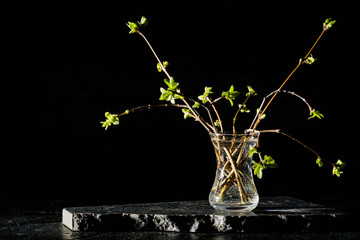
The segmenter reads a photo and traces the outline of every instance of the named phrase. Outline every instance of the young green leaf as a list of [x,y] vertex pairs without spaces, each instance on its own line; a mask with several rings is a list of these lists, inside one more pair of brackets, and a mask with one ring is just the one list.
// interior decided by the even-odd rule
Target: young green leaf
[[249,149],[248,153],[249,159],[251,157],[256,153],[258,153],[258,151],[256,147],[253,147]]
[[183,96],[182,96],[176,93],[180,93],[180,89],[178,89],[179,83],[175,82],[174,78],[170,76],[170,80],[166,79],[164,79],[165,84],[168,86],[168,89],[160,88],[161,95],[159,99],[162,100],[169,101],[173,104],[175,104],[175,99],[183,99]]
[[168,101],[169,101],[173,104],[175,104],[175,101],[174,92],[167,90],[163,89],[165,88],[160,88],[161,95],[159,99],[160,100],[165,101],[163,100]]
[[161,72],[162,70],[162,65],[159,63],[157,63],[157,68],[158,72]]
[[182,111],[184,115],[184,119],[187,119],[188,117],[192,117],[192,116],[189,109],[185,108],[183,108]]
[[[263,174],[263,170],[269,168],[277,168],[278,166],[275,162],[275,160],[270,156],[265,155],[263,160],[262,160],[259,162],[252,161],[253,165],[252,167],[254,170],[254,174],[260,179],[262,178]],[[257,150],[253,150],[256,148],[253,148],[249,150],[249,156],[250,156],[250,152],[252,151],[257,153]],[[252,156],[254,154],[252,153],[251,153]]]
[[195,102],[192,107],[195,108],[199,108],[200,107],[200,103],[199,102]]
[[99,122],[102,123],[102,127],[104,127],[106,131],[107,129],[111,124],[107,121],[103,121],[105,122]]
[[316,164],[320,167],[324,166],[323,165],[323,162],[321,158],[319,156],[316,161]]
[[342,162],[339,158],[336,164],[338,166],[342,168],[346,167],[346,163]]
[[142,16],[141,20],[136,23],[128,21],[127,25],[130,29],[129,35],[130,34],[131,34],[139,32],[139,29],[144,27],[148,25],[148,21],[146,17]]
[[258,163],[253,160],[252,162],[253,166],[252,167],[254,170],[254,174],[260,179],[262,179],[264,166],[260,163]]
[[264,155],[264,163],[263,163],[266,169],[267,168],[277,168],[278,166],[275,162],[275,160],[270,156]]
[[109,119],[110,117],[111,119],[112,114],[108,112],[106,112],[105,115],[105,117]]

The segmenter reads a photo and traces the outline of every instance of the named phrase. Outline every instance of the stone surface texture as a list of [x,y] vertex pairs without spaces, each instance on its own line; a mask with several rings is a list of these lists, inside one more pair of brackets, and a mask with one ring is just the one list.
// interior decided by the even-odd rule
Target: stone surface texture
[[338,231],[351,231],[356,227],[351,214],[316,204],[289,197],[279,197],[265,198],[265,197],[260,200],[258,207],[252,212],[244,214],[217,212],[209,205],[208,201],[191,201],[138,204],[97,206],[64,208],[62,223],[73,231],[110,231],[133,232],[177,232],[200,233],[245,233],[294,232],[317,232]]

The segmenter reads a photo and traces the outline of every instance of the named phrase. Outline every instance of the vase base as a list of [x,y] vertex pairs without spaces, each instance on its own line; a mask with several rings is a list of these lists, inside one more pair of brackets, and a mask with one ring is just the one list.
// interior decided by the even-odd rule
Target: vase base
[[256,208],[257,204],[254,203],[250,204],[239,204],[233,203],[235,204],[212,204],[212,206],[215,210],[223,212],[238,212],[245,213],[250,212],[254,209]]

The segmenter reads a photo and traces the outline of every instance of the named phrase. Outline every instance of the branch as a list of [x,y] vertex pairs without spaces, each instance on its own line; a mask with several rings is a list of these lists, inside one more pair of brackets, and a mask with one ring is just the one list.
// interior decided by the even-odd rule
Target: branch
[[257,115],[257,119],[255,123],[255,124],[252,129],[254,129],[255,130],[261,119],[261,117],[267,109],[273,100],[287,82],[289,79],[300,66],[304,63],[306,63],[307,58],[309,57],[312,51],[317,44],[319,40],[320,40],[324,33],[329,27],[324,27],[321,33],[317,39],[308,52],[303,59],[300,59],[298,64],[284,81],[280,87],[275,91],[275,93],[269,101],[262,112],[258,111],[261,112]]
[[[186,100],[187,99],[182,99],[185,104],[186,104],[186,108],[188,108],[193,114],[194,115],[196,116],[194,118],[197,122],[198,120],[209,133],[213,132],[217,132],[216,131],[215,127],[213,127],[205,121],[203,120],[202,119],[200,115],[192,108]],[[212,131],[210,130],[211,128],[212,130]]]
[[185,105],[175,104],[164,104],[152,105],[148,104],[148,105],[141,106],[133,108],[129,110],[125,110],[123,113],[117,114],[112,114],[108,112],[105,113],[106,120],[102,122],[100,122],[105,129],[106,131],[108,127],[112,125],[119,125],[119,117],[137,111],[145,109],[150,109],[160,107],[176,107],[181,108],[186,107]]
[[140,111],[146,109],[150,110],[150,109],[162,107],[172,107],[183,108],[187,107],[186,105],[176,104],[161,104],[153,105],[149,104],[147,105],[139,106],[126,111],[120,114],[113,114],[119,117],[124,115],[138,111]]
[[[214,104],[215,103],[211,101],[209,97],[207,98],[214,111],[216,115],[218,120],[219,120],[219,124],[221,132],[221,133],[225,133],[224,132],[221,119],[219,114]],[[214,129],[216,129],[216,125],[215,127],[213,120],[211,119],[212,123],[214,125]],[[210,118],[211,118],[211,114],[209,111],[209,114]]]
[[277,133],[285,136],[296,142],[312,152],[313,153],[319,158],[321,158],[319,154],[314,150],[306,145],[302,142],[295,138],[285,133],[280,131],[280,129],[275,129],[273,130],[263,130],[259,132],[262,133]]

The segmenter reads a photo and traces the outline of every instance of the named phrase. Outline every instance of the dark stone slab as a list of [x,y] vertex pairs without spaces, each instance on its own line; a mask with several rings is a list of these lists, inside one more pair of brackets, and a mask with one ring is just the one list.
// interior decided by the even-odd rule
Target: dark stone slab
[[245,214],[232,214],[215,211],[207,201],[170,202],[158,203],[80,207],[66,208],[63,209],[62,223],[73,231],[119,231],[123,232],[144,231],[185,232],[201,232],[205,233],[228,232],[262,233],[275,232],[328,232],[331,228],[331,231],[351,231],[356,228],[351,214],[343,211],[338,211],[332,208],[328,208],[321,205],[308,202],[289,197],[277,197],[265,198],[265,197],[260,200],[258,207],[252,212]]

